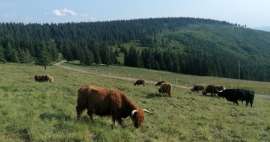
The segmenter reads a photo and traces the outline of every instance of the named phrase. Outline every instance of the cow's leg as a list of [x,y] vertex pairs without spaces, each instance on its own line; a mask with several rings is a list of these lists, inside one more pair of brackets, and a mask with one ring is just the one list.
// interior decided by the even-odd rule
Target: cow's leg
[[171,92],[170,93],[169,91],[168,96],[171,97]]
[[246,108],[248,106],[249,100],[245,100],[246,102]]
[[84,108],[77,105],[76,107],[77,117],[78,121],[79,120],[83,111],[84,111]]
[[123,127],[125,127],[123,123],[123,122],[122,118],[117,118],[117,122]]
[[89,109],[88,108],[87,113],[88,115],[92,121],[94,120],[93,117],[93,111]]
[[116,117],[113,115],[112,118],[112,123],[111,128],[113,129],[115,126]]
[[234,104],[239,105],[237,100],[233,100],[233,102]]
[[213,98],[214,95],[214,89],[213,91],[212,89],[210,93]]

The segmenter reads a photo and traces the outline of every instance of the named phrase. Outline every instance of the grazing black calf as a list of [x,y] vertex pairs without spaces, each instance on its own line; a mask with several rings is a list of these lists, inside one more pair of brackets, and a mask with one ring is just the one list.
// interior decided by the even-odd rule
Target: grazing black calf
[[145,85],[145,81],[143,80],[137,80],[134,84],[135,86],[140,85],[146,86]]
[[246,103],[246,105],[247,107],[249,103],[251,107],[252,107],[254,99],[255,92],[250,90],[240,89],[225,89],[227,90],[223,90],[223,91],[218,93],[218,96],[226,98],[227,100],[232,102],[238,105],[238,100],[243,102],[244,100]]
[[193,85],[192,89],[191,87],[191,92],[196,92],[203,91],[204,90],[204,86],[200,85]]

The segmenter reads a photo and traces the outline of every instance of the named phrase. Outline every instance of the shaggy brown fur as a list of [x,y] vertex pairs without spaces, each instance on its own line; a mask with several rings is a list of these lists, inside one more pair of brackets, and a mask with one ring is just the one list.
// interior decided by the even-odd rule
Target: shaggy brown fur
[[165,83],[161,85],[159,89],[159,93],[164,93],[168,95],[170,98],[171,96],[171,85],[167,83]]
[[156,83],[155,86],[159,86],[167,82],[163,81],[160,81]]
[[135,86],[140,85],[146,86],[145,85],[145,81],[143,80],[137,80],[134,84]]
[[87,113],[93,121],[93,114],[95,114],[101,116],[112,116],[113,125],[115,125],[115,121],[117,121],[121,126],[122,124],[122,118],[126,118],[126,117],[130,116],[133,122],[135,128],[136,127],[137,128],[141,126],[144,120],[144,111],[131,102],[123,93],[117,90],[112,90],[100,87],[94,86],[86,85],[81,87],[78,91],[78,96],[76,109],[77,111],[77,118],[79,119],[82,113],[85,109],[87,109]]
[[34,77],[35,81],[40,82],[53,82],[54,80],[54,78],[52,76],[48,75],[35,75]]

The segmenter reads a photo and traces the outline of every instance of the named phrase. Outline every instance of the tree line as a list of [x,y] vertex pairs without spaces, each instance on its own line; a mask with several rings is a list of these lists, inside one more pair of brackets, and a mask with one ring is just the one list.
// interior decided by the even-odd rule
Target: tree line
[[234,56],[228,55],[223,55],[222,52],[217,53],[213,56],[205,52],[192,49],[182,50],[181,51],[169,49],[155,48],[151,48],[139,49],[132,46],[128,51],[127,49],[124,59],[124,65],[134,67],[148,68],[149,69],[163,70],[180,73],[198,75],[204,76],[208,75],[213,76],[218,76],[231,78],[252,80],[269,81],[270,77],[269,72],[270,66],[259,62],[252,62],[244,60]]
[[[122,64],[118,59],[122,54],[124,62],[123,65],[176,72],[188,74],[220,76],[245,79],[258,80],[270,80],[270,69],[267,63],[261,63],[268,56],[267,39],[269,34],[263,33],[250,34],[245,32],[249,30],[223,21],[217,21],[208,19],[192,18],[158,18],[154,19],[147,19],[125,20],[101,22],[76,23],[54,24],[34,24],[12,23],[0,23],[0,62],[34,63],[41,65],[47,65],[58,60],[65,59],[69,61],[79,60],[82,65],[105,64]],[[259,37],[263,34],[261,42],[239,38],[245,35]],[[247,50],[247,54],[252,54],[256,59],[250,60],[239,53],[243,50]],[[259,50],[256,48],[251,48],[245,41],[250,41],[254,46],[263,47]],[[214,32],[217,35],[223,35],[220,39],[212,40]],[[137,44],[131,48],[125,45],[133,42]],[[231,39],[232,35],[237,35],[236,39]],[[205,32],[202,27],[209,27]],[[242,63],[239,70],[238,61]],[[230,30],[223,29],[224,26]],[[227,50],[230,48],[235,50]]]
[[53,24],[34,24],[12,23],[0,23],[0,61],[27,63],[48,64],[58,59],[59,53],[68,60],[79,60],[84,64],[89,65],[93,63],[100,64],[100,63],[107,64],[112,64],[116,63],[116,56],[111,47],[112,45],[124,43],[132,41],[139,41],[146,46],[153,46],[153,36],[163,30],[176,30],[180,26],[184,26],[190,24],[196,24],[201,23],[205,24],[209,23],[214,24],[229,24],[227,23],[208,19],[182,18],[159,18],[157,19],[147,19],[125,20],[101,22],[77,23]]

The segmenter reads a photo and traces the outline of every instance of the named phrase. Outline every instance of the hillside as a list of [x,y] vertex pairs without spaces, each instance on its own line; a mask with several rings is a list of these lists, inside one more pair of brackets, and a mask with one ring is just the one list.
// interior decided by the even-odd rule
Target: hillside
[[254,29],[265,31],[270,32],[270,27],[268,26],[262,26],[260,27],[255,27]]
[[[165,43],[161,43],[161,47],[165,48],[169,46],[169,50],[174,50],[177,52],[185,52],[179,55],[179,69],[175,72],[180,72],[188,74],[220,76],[232,78],[237,78],[255,80],[268,80],[269,65],[270,63],[268,59],[270,56],[270,34],[266,32],[263,32],[230,25],[194,25],[182,28],[181,28],[173,32],[165,32],[161,34],[157,41],[165,41]],[[174,72],[174,69],[170,70]]]
[[148,83],[154,83],[158,81],[165,80],[170,82],[174,84],[178,88],[185,89],[189,89],[195,84],[200,84],[205,86],[211,84],[216,84],[223,85],[227,88],[243,88],[253,90],[258,94],[265,95],[270,95],[270,83],[268,82],[251,81],[245,80],[232,79],[216,77],[204,76],[200,76],[188,75],[176,73],[161,71],[130,67],[118,66],[82,66],[72,62],[67,63],[59,64],[59,67],[69,70],[83,73],[87,73],[91,75],[95,75],[108,78],[134,82],[135,80],[140,79],[148,80]]
[[270,33],[251,29],[227,22],[208,19],[188,18],[156,18],[152,19],[143,19],[114,21],[81,23],[50,24],[26,24],[0,23],[0,61],[28,63],[34,63],[42,65],[46,65],[56,60],[64,58],[67,60],[80,60],[82,64],[86,65],[101,64],[119,64],[129,66],[148,68],[188,74],[219,76],[233,78],[238,78],[251,80],[270,81],[270,61],[268,60],[270,55]]
[[[40,141],[45,142],[61,142],[68,141],[72,142],[85,141],[108,141],[113,142],[152,141],[159,142],[167,141],[171,142],[184,141],[219,141],[223,142],[232,141],[268,141],[270,137],[269,99],[265,99],[257,96],[255,98],[255,103],[253,108],[247,107],[241,104],[237,106],[223,99],[208,97],[204,97],[197,94],[188,94],[186,89],[177,88],[173,87],[173,98],[154,96],[158,89],[152,84],[147,84],[146,87],[134,87],[133,82],[105,77],[101,74],[116,75],[120,77],[134,77],[146,78],[150,80],[163,77],[167,79],[171,78],[178,79],[178,84],[183,86],[187,82],[203,81],[206,84],[212,83],[219,80],[220,85],[227,80],[227,84],[240,84],[245,83],[256,90],[262,90],[261,86],[270,87],[264,83],[254,82],[238,81],[208,77],[189,76],[157,71],[141,69],[121,67],[122,72],[120,72],[118,67],[85,67],[66,64],[63,65],[75,69],[70,70],[57,66],[52,66],[48,68],[46,72],[39,66],[23,64],[0,64],[0,115],[0,140],[7,142],[31,141],[36,142]],[[93,84],[110,88],[117,88],[125,92],[127,96],[139,105],[152,111],[154,114],[146,114],[145,117],[144,127],[137,129],[133,128],[129,118],[124,121],[127,126],[123,129],[118,125],[115,129],[111,129],[111,118],[106,117],[102,118],[95,116],[93,123],[84,112],[82,121],[76,121],[75,109],[77,94],[77,90],[81,84]],[[33,75],[47,73],[55,77],[55,83],[38,83],[33,81]]]

